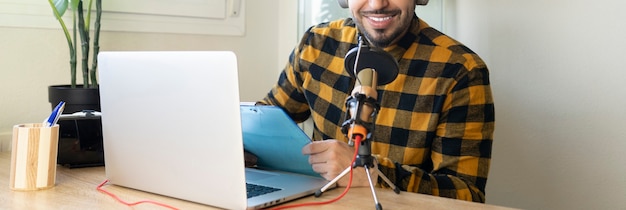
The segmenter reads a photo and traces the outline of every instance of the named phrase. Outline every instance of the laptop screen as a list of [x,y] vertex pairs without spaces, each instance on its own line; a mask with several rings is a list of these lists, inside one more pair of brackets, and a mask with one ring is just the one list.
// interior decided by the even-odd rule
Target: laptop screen
[[[218,51],[193,51],[187,52],[165,51],[100,52],[99,57],[99,69],[103,140],[105,159],[106,175],[110,183],[150,192],[231,209],[246,209],[245,178],[239,107],[239,98],[237,60],[234,52]],[[213,194],[221,196],[209,196]]]

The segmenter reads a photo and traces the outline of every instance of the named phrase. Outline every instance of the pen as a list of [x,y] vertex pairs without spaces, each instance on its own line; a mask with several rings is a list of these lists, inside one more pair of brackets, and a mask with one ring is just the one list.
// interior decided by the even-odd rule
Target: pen
[[60,116],[63,111],[65,103],[64,101],[60,101],[59,103],[53,110],[49,117],[44,120],[43,125],[45,127],[50,127],[57,123]]

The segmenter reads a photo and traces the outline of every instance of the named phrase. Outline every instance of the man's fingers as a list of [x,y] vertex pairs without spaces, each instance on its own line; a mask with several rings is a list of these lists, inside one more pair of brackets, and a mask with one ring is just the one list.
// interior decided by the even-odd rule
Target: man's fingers
[[308,155],[315,154],[323,152],[327,150],[329,146],[327,141],[314,141],[309,144],[305,145],[302,149],[302,153],[305,155]]

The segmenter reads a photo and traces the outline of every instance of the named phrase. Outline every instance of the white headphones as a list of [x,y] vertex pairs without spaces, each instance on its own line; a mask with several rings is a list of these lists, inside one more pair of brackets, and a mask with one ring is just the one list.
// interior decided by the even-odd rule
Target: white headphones
[[[348,0],[338,0],[339,5],[343,8],[348,8]],[[426,5],[429,1],[430,0],[416,0],[416,5]]]

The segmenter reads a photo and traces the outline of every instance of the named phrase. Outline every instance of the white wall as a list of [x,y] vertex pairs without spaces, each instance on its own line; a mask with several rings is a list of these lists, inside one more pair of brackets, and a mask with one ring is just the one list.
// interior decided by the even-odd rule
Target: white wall
[[[232,50],[237,54],[240,71],[240,88],[242,101],[254,101],[263,97],[278,78],[278,74],[287,60],[287,52],[296,43],[297,3],[291,0],[269,1],[253,1],[245,1],[246,11],[246,34],[242,36],[218,36],[154,33],[120,32],[107,31],[104,22],[100,41],[101,51],[126,50]],[[17,28],[0,26],[0,97],[0,151],[10,149],[11,128],[14,124],[29,122],[41,122],[51,111],[50,104],[47,100],[47,86],[52,85],[69,83],[69,57],[64,35],[60,29]],[[53,15],[49,18],[54,21]],[[288,31],[294,31],[290,35]]]
[[620,0],[585,1],[581,0],[535,0],[525,1],[503,0],[446,0],[449,11],[447,21],[451,34],[481,55],[489,65],[496,106],[496,129],[490,178],[487,185],[487,203],[530,209],[626,209],[626,156],[623,152],[626,147],[626,97],[624,61],[626,61],[626,12],[626,1]]

